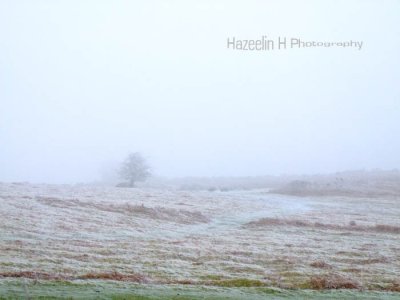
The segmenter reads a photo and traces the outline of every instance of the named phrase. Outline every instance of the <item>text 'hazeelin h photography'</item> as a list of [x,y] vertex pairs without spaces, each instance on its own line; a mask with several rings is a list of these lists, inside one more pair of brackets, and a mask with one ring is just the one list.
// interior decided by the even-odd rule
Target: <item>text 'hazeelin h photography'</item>
[[264,51],[283,50],[294,49],[327,48],[335,48],[352,49],[361,50],[363,47],[364,41],[354,40],[333,41],[325,40],[326,41],[318,40],[306,40],[299,38],[290,38],[286,37],[270,38],[264,35],[257,39],[241,39],[234,37],[228,37],[226,45],[227,49],[231,50],[244,51]]

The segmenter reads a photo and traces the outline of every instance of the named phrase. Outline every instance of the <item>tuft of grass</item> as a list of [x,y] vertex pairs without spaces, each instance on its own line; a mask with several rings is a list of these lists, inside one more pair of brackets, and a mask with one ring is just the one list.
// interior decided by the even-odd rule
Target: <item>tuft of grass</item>
[[393,292],[400,292],[400,281],[396,281],[398,282],[393,282],[388,285],[385,289],[385,290]]
[[332,269],[332,266],[329,264],[323,261],[319,260],[320,261],[315,261],[310,264],[311,267],[323,269]]
[[212,285],[224,287],[260,287],[265,286],[265,283],[261,281],[242,278],[237,278],[239,279],[220,280],[214,281],[213,280]]
[[89,273],[79,276],[78,279],[94,279],[99,280],[97,279],[106,280],[125,281],[141,283],[144,283],[148,281],[146,277],[144,275],[138,274],[123,274],[116,272],[111,272],[109,273]]
[[377,224],[373,226],[369,226],[357,225],[355,223],[351,223],[346,225],[332,224],[328,224],[317,222],[313,222],[295,219],[264,218],[254,221],[249,222],[243,225],[246,228],[254,228],[266,226],[288,226],[309,228],[314,229],[329,230],[346,231],[369,232],[385,233],[400,234],[400,226],[387,225],[383,224]]
[[312,276],[309,282],[309,287],[312,289],[318,290],[329,289],[360,289],[361,287],[359,283],[354,280],[338,275],[326,275],[322,276]]
[[223,276],[221,275],[210,274],[208,275],[201,276],[201,279],[206,280],[212,280],[214,281],[218,280],[222,280]]
[[396,226],[380,224],[378,224],[374,227],[377,232],[388,233],[394,233],[399,234],[400,232],[400,226]]
[[44,272],[24,271],[20,271],[18,272],[1,272],[0,275],[0,279],[1,277],[8,278],[25,278],[39,280],[67,280],[71,279],[69,277],[58,274],[53,274]]
[[341,270],[344,272],[357,273],[361,273],[362,271],[362,269],[358,268],[348,268]]

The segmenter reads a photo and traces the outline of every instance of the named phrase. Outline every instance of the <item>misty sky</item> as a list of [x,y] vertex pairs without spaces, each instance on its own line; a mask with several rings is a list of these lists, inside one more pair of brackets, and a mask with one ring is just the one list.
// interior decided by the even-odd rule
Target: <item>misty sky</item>
[[[281,1],[186,1],[11,1],[0,0],[0,181],[21,181],[69,183],[98,180],[103,167],[122,160],[130,151],[140,151],[147,157],[155,173],[162,176],[237,176],[292,173],[325,173],[349,169],[376,168],[391,169],[400,167],[400,1]],[[306,40],[341,42],[351,40],[364,41],[363,50],[335,48],[296,49],[264,52],[240,52],[226,49],[227,38],[259,39],[262,35],[296,37]]]

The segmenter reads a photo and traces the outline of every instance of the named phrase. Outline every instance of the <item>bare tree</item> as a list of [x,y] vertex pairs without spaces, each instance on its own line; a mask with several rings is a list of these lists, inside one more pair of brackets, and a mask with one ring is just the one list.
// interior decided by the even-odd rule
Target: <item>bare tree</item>
[[128,155],[128,156],[122,164],[120,169],[119,174],[121,178],[128,181],[128,187],[134,187],[136,181],[144,181],[151,175],[150,168],[143,156],[137,152],[136,153],[132,153]]

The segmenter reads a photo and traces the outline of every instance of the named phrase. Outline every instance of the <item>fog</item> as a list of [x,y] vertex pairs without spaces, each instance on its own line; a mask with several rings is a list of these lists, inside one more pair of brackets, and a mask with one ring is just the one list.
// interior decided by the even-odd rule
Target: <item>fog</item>
[[[0,181],[21,181],[62,183],[91,182],[99,179],[103,169],[120,161],[131,151],[143,153],[151,165],[155,175],[170,177],[193,176],[245,176],[326,173],[349,169],[400,168],[400,59],[400,2],[392,1],[201,1],[0,1]],[[226,48],[227,38],[257,39],[264,35],[274,38],[284,36],[312,40],[338,42],[352,40],[363,41],[363,48],[318,48],[265,51],[236,51]]]

